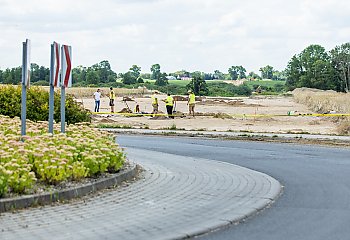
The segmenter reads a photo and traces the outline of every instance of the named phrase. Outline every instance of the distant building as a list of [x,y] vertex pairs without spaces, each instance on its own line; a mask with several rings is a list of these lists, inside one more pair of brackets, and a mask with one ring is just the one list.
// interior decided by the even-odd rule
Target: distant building
[[177,80],[176,77],[172,76],[167,76],[165,77],[169,80]]

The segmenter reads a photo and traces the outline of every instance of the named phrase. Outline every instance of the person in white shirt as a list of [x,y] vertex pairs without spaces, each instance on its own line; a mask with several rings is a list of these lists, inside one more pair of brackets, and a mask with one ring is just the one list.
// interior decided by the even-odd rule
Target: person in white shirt
[[99,112],[100,105],[100,101],[101,95],[100,89],[96,89],[98,90],[94,93],[95,107],[94,111],[97,112]]

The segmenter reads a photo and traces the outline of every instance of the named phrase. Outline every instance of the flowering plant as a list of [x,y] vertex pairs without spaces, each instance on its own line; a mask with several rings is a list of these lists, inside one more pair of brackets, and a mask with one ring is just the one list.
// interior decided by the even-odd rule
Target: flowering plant
[[119,147],[112,135],[92,128],[85,124],[73,125],[67,126],[65,134],[59,133],[59,126],[55,126],[54,135],[46,133],[47,129],[47,122],[35,122],[27,121],[27,135],[22,137],[20,134],[20,119],[0,116],[0,197],[9,192],[22,193],[31,188],[39,181],[49,184],[57,184],[64,181],[71,180],[78,180],[82,178],[96,176],[105,172],[116,172],[122,167],[125,160],[125,156],[123,152]]

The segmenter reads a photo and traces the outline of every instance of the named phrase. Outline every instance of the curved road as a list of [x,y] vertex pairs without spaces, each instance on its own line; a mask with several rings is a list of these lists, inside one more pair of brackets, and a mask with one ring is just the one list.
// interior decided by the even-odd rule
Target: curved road
[[156,137],[119,135],[117,141],[122,146],[150,150],[178,155],[195,157],[232,163],[265,173],[277,179],[285,186],[284,193],[271,208],[265,211],[241,224],[199,237],[203,239],[269,239],[302,240],[339,239],[349,239],[350,233],[350,149],[345,149],[314,146],[252,142],[230,141],[174,137]]

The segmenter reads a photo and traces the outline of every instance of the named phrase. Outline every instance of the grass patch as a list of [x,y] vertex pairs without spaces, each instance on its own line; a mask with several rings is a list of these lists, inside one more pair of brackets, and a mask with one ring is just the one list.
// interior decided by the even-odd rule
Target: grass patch
[[350,113],[350,93],[340,93],[333,91],[326,91],[314,89],[300,88],[293,91],[294,100],[299,103],[304,104],[311,110],[318,113],[328,113],[332,111],[338,113]]
[[101,123],[97,125],[97,128],[111,128],[126,129],[130,129],[134,128],[133,126],[126,124],[125,125],[123,124],[107,123]]
[[228,119],[230,119],[234,118],[230,115],[226,113],[220,113],[222,112],[219,113],[215,113],[213,116],[213,118]]
[[338,134],[343,135],[350,135],[350,122],[349,118],[345,120],[344,120],[338,124],[337,130]]

